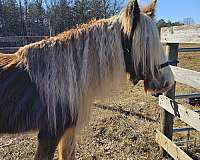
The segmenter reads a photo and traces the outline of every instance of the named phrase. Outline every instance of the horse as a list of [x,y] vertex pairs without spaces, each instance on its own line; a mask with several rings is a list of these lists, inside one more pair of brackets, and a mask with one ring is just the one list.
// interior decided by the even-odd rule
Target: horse
[[52,160],[57,147],[58,147],[59,159],[75,159],[75,153],[76,135],[83,126],[87,125],[90,111],[90,106],[96,96],[104,95],[113,87],[119,86],[126,81],[127,73],[132,83],[137,84],[140,80],[144,80],[144,90],[152,92],[163,92],[169,89],[173,86],[174,82],[172,71],[168,65],[164,65],[167,61],[160,42],[158,30],[155,23],[150,16],[154,16],[155,5],[156,1],[140,10],[137,0],[130,0],[127,6],[117,15],[107,19],[95,20],[64,32],[53,37],[21,47],[15,54],[0,54],[0,134],[12,134],[26,132],[32,130],[39,131],[38,136],[38,147],[35,156],[35,160]]

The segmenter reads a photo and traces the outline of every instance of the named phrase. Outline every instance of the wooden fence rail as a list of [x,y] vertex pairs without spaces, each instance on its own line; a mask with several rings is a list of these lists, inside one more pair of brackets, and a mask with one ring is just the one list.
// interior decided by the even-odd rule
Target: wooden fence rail
[[189,43],[187,44],[196,43],[200,43],[200,25],[183,25],[183,26],[165,27],[161,29],[161,42],[166,43]]
[[20,47],[0,47],[0,53],[13,53],[17,51]]
[[192,127],[199,131],[200,131],[200,114],[192,110],[187,108],[180,104],[179,104],[173,100],[167,97],[162,95],[162,96],[159,97],[159,105],[167,111],[173,115],[177,117]]
[[200,72],[193,71],[191,70],[185,69],[178,67],[171,66],[172,71],[174,75],[175,81],[180,82],[178,83],[182,83],[195,88],[200,89]]
[[169,139],[159,131],[156,131],[156,142],[168,152],[166,153],[169,153],[173,159],[174,158],[176,160],[192,160],[192,158],[190,157],[182,150],[177,146]]
[[28,43],[26,42],[38,41],[49,37],[47,36],[9,36],[5,37],[0,37],[0,43],[9,42],[16,42],[14,43],[19,42],[24,42]]
[[16,52],[19,48],[27,44],[28,44],[39,41],[43,39],[45,39],[49,37],[47,36],[9,36],[7,37],[0,37],[0,53],[12,53]]
[[[175,96],[175,92],[176,84],[172,89],[163,95],[159,97],[159,104],[161,107],[161,132],[157,131],[156,134],[156,140],[159,145],[163,148],[162,153],[163,151],[163,157],[167,157],[169,154],[173,159],[184,160],[189,160],[193,159],[188,156],[188,155],[172,142],[173,131],[179,131],[180,129],[173,130],[173,125],[174,117],[178,117],[178,118],[186,123],[191,126],[190,129],[200,131],[200,113],[192,110],[176,102],[174,98],[178,98],[195,97],[193,96],[199,97],[199,94],[191,95],[183,95]],[[166,44],[166,55],[168,56],[168,60],[177,61],[178,57],[178,51],[189,52],[194,50],[198,52],[199,48],[186,49],[182,48],[182,50],[178,49],[180,43],[189,43],[187,44],[196,43],[200,43],[200,25],[193,25],[189,26],[185,26],[167,27],[161,29],[161,42]],[[171,66],[172,71],[176,82],[182,83],[198,89],[200,89],[200,73],[198,72],[174,66]],[[188,128],[183,128],[184,131],[188,130]]]

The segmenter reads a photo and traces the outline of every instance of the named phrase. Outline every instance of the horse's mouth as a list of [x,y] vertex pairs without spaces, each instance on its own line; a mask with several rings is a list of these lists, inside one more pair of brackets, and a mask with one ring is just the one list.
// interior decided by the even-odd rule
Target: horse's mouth
[[164,93],[170,90],[171,90],[174,85],[174,83],[165,82],[164,84],[158,87],[155,87],[155,85],[151,86],[144,85],[144,88],[145,92],[149,92],[155,94]]

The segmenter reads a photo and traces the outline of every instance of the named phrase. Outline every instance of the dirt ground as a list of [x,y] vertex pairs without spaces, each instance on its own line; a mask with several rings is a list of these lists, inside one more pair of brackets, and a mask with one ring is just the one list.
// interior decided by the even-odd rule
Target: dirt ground
[[[80,160],[141,160],[145,159],[150,160],[157,160],[161,159],[159,148],[155,141],[155,130],[160,128],[160,124],[159,120],[160,116],[160,109],[158,105],[158,99],[144,93],[142,83],[141,83],[134,87],[130,84],[123,90],[119,91],[115,91],[107,98],[96,101],[96,105],[93,105],[91,111],[91,118],[89,126],[82,132],[82,136],[78,137],[76,154],[76,158]],[[33,159],[37,146],[37,133],[28,133],[21,135],[4,135],[0,137],[0,160],[28,160]],[[200,53],[185,53],[179,55],[180,64],[179,65],[183,67],[200,71]],[[188,150],[188,153],[193,155],[195,159],[200,159],[200,144],[197,139],[196,143],[192,142],[188,144],[188,148],[181,144],[182,149]],[[179,84],[177,86],[177,93],[184,93],[199,92],[198,90]],[[187,139],[187,133],[178,133],[174,135],[174,140],[182,140]],[[192,131],[191,132],[190,138],[199,138],[200,133]],[[175,120],[175,127],[180,126],[185,127],[186,125],[178,120]],[[179,101],[185,105],[186,100]],[[57,160],[57,152],[54,159]]]

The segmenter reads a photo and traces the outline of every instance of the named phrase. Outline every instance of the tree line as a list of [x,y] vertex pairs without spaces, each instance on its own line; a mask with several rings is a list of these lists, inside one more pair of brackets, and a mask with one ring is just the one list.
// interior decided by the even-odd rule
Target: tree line
[[171,22],[170,20],[166,21],[163,19],[161,19],[157,21],[157,25],[159,30],[160,31],[162,27],[164,27],[177,26],[184,25],[184,23],[178,22]]
[[100,18],[106,18],[114,15],[119,12],[123,3],[123,0],[0,0],[0,36],[41,36],[45,35],[52,36],[57,34],[78,24],[86,22],[93,18],[99,19]]
[[[0,0],[0,36],[52,36],[71,28],[76,25],[86,22],[93,18],[98,19],[103,18],[107,18],[119,12],[123,6],[124,0]],[[183,25],[179,22],[174,22],[162,20],[157,21],[158,28],[171,26],[178,25]]]

